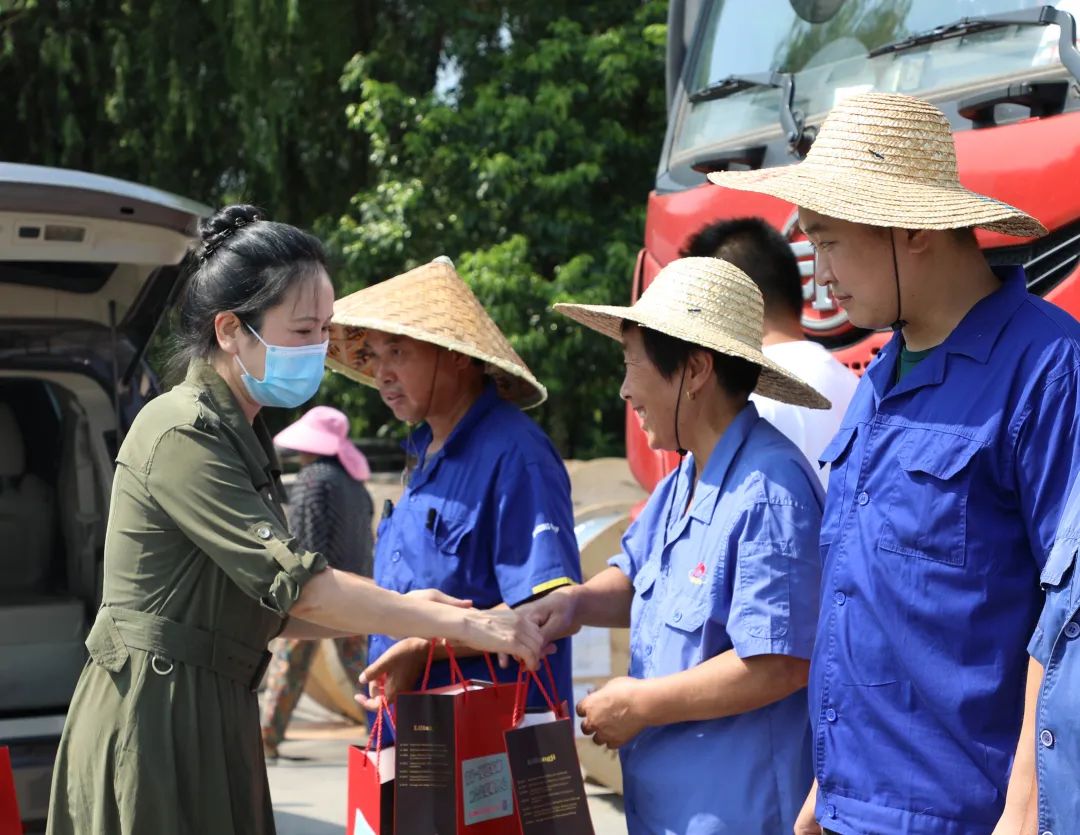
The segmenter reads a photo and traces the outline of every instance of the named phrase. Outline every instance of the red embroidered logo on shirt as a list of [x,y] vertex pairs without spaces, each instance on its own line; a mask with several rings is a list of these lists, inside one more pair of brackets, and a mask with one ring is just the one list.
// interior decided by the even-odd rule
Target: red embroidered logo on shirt
[[689,572],[689,579],[692,584],[699,585],[703,584],[706,573],[706,566],[704,562],[699,562],[696,567]]

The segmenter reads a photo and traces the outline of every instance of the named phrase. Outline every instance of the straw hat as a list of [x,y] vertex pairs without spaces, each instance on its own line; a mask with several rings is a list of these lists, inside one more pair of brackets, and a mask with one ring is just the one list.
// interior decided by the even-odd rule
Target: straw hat
[[466,284],[459,277],[449,259],[442,257],[432,262],[339,299],[334,306],[326,365],[331,369],[370,386],[376,385],[365,349],[367,332],[371,330],[413,338],[473,357],[485,363],[485,370],[494,380],[501,396],[525,409],[540,405],[547,397],[546,389],[533,375]]
[[662,269],[632,307],[559,303],[554,309],[613,339],[621,340],[623,320],[629,321],[696,345],[746,360],[762,367],[755,393],[782,402],[814,409],[829,409],[831,403],[813,388],[766,357],[762,351],[763,323],[763,300],[759,289],[745,273],[726,261],[708,257],[691,257],[674,260]]
[[710,181],[726,188],[765,193],[833,218],[874,226],[911,229],[949,229],[979,227],[1013,236],[1038,237],[1048,232],[1039,221],[1015,207],[965,189],[959,182],[953,137],[948,120],[940,110],[928,102],[900,94],[864,93],[846,99],[830,111],[804,161],[795,165],[755,171],[718,172],[707,175]]

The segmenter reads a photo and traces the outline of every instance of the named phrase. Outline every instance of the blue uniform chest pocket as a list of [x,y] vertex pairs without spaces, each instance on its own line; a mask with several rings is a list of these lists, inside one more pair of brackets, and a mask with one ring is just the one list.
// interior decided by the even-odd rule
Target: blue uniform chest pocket
[[701,629],[708,615],[709,611],[705,597],[700,591],[694,594],[687,594],[674,596],[666,602],[667,611],[664,621],[667,626],[680,632],[693,633]]
[[907,429],[901,439],[897,455],[899,467],[892,473],[887,507],[879,541],[880,548],[890,552],[955,566],[963,566],[966,560],[967,506],[975,454],[984,448],[981,442],[949,433],[931,430]]
[[476,509],[467,510],[448,503],[440,511],[428,513],[426,528],[434,547],[443,555],[456,557],[464,555],[471,546],[474,531],[477,524],[478,513]]

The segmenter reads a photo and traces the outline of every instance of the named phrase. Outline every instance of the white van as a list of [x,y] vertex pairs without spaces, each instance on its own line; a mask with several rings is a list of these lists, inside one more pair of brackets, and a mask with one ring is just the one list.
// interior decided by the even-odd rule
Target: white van
[[100,601],[104,534],[116,450],[137,411],[159,391],[158,380],[145,361],[145,351],[179,285],[181,264],[208,207],[167,193],[112,178],[45,167],[0,163],[0,745],[10,746],[21,813],[29,829],[44,824],[54,757],[68,704],[86,656],[83,641]]

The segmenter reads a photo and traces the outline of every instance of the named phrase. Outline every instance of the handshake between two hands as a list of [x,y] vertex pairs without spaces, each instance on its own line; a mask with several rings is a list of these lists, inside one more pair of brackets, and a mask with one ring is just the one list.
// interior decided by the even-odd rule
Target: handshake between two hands
[[[477,625],[491,637],[514,644],[513,650],[498,652],[499,666],[507,668],[511,655],[535,671],[543,657],[555,652],[554,641],[578,632],[581,624],[576,621],[574,586],[564,586],[512,609],[503,606],[488,610],[475,610],[484,619]],[[583,718],[582,730],[598,744],[618,749],[646,727],[634,710],[634,693],[640,681],[620,676],[586,696],[577,706],[577,714]],[[416,689],[424,670],[429,652],[429,641],[421,638],[406,638],[396,643],[363,671],[358,680],[363,690],[354,697],[366,711],[376,712],[383,696],[392,704],[398,694]],[[454,598],[436,590],[427,589],[410,592],[409,596],[464,608],[471,608],[471,601]],[[485,646],[455,647],[458,656],[471,654]]]
[[[456,598],[434,589],[416,590],[408,593],[407,597],[469,609],[472,616],[469,625],[475,640],[453,646],[458,655],[468,655],[478,651],[489,651],[497,653],[500,667],[507,668],[511,657],[525,664],[528,669],[536,670],[544,656],[555,652],[553,641],[576,632],[578,628],[573,623],[572,587],[564,587],[513,609],[504,605],[486,610],[472,610],[472,601]],[[364,670],[359,679],[360,684],[367,687],[368,695],[358,694],[355,699],[368,711],[377,710],[376,683],[380,683],[388,701],[393,702],[398,693],[414,689],[426,664],[429,642],[421,638],[405,638],[395,644]]]

